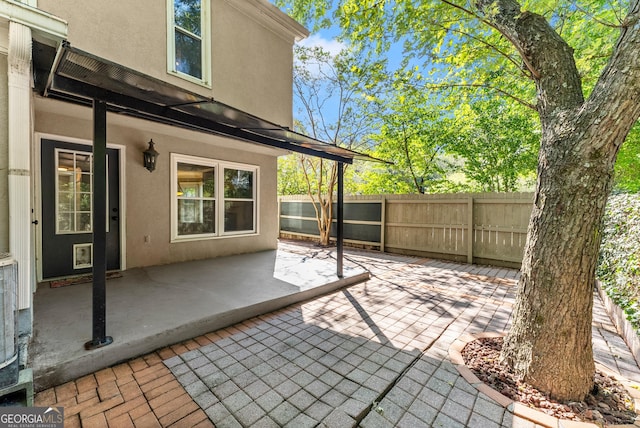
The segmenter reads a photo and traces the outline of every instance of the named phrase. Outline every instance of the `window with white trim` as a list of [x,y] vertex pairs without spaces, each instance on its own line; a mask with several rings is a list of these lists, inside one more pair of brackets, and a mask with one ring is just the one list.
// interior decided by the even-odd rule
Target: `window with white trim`
[[257,180],[259,168],[257,166],[233,163],[179,154],[171,154],[172,172],[172,240],[201,239],[233,235],[257,234]]
[[186,79],[209,86],[210,82],[210,23],[208,9],[209,2],[205,0],[168,0],[168,28],[167,35],[168,55],[168,71]]

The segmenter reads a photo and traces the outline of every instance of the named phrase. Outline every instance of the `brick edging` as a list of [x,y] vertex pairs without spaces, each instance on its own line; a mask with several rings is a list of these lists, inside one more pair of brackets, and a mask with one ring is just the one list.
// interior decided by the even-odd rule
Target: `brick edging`
[[609,316],[616,328],[618,332],[622,337],[628,346],[637,364],[640,366],[640,340],[633,326],[626,318],[624,311],[616,304],[612,300],[607,294],[600,281],[596,280],[596,286],[598,293]]
[[[559,419],[527,406],[515,401],[499,392],[483,382],[465,365],[461,353],[464,347],[469,343],[482,338],[504,337],[505,333],[489,332],[470,334],[466,333],[456,340],[449,349],[449,355],[450,359],[460,374],[468,382],[478,390],[491,398],[514,415],[532,422],[538,425],[551,428],[599,428],[596,424],[584,422],[571,421]],[[634,409],[640,409],[640,391],[632,388],[630,383],[600,364],[596,363],[596,368],[607,375],[613,377],[621,383],[625,388],[634,401]],[[608,425],[612,428],[619,427],[628,427],[631,425]],[[637,426],[638,422],[630,426]]]

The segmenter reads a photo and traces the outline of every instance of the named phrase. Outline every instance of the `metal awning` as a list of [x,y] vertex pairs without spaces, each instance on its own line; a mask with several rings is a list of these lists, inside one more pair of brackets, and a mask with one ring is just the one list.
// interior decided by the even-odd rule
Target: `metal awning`
[[34,42],[34,58],[36,87],[44,96],[90,106],[95,99],[106,103],[108,111],[192,130],[230,137],[236,139],[350,164],[356,159],[380,161],[366,155],[317,140],[206,97],[72,47],[65,41],[55,53],[47,46]]
[[268,146],[318,157],[338,162],[337,209],[337,277],[343,277],[343,176],[344,164],[352,164],[354,159],[378,160],[365,155],[316,140],[214,100],[72,47],[65,41],[58,50],[33,40],[34,81],[36,90],[44,96],[92,107],[94,116],[93,161],[94,178],[92,199],[93,207],[93,318],[92,323],[93,339],[85,344],[86,349],[94,349],[111,344],[114,339],[106,334],[106,171],[107,111],[201,132],[229,137],[236,140]]

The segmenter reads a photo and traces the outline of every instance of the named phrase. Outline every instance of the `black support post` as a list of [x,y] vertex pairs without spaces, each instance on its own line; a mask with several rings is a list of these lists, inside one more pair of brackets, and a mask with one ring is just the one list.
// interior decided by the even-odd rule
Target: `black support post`
[[93,163],[93,193],[92,197],[93,205],[92,227],[93,237],[93,313],[92,327],[93,339],[84,345],[87,350],[99,348],[113,343],[112,337],[106,335],[106,228],[107,196],[106,191],[107,187],[106,158],[106,117],[107,107],[105,102],[94,100],[93,104],[94,120]]
[[343,188],[344,174],[344,164],[341,162],[337,162],[337,176],[338,180],[337,187],[337,229],[336,233],[337,245],[337,275],[340,279],[344,276],[343,271],[343,255],[344,251],[343,246],[344,220],[344,192]]

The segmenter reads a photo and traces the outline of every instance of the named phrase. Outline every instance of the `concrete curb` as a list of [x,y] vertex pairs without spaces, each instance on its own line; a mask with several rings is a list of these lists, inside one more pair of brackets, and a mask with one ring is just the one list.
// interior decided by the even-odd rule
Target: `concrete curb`
[[[538,410],[529,407],[515,401],[493,389],[483,382],[465,365],[461,353],[464,347],[471,342],[483,338],[504,337],[505,333],[483,332],[485,333],[470,334],[466,333],[456,340],[449,349],[449,356],[452,362],[456,367],[458,371],[470,384],[505,408],[516,416],[532,422],[537,425],[550,428],[598,428],[598,425],[592,423],[563,420],[546,414]],[[596,363],[597,370],[615,378],[626,388],[628,393],[634,400],[634,408],[640,409],[640,391],[631,387],[631,383],[625,380],[621,380],[618,375],[612,372],[605,367]],[[640,427],[640,421],[636,421],[635,425],[607,425],[611,428],[636,427]]]

